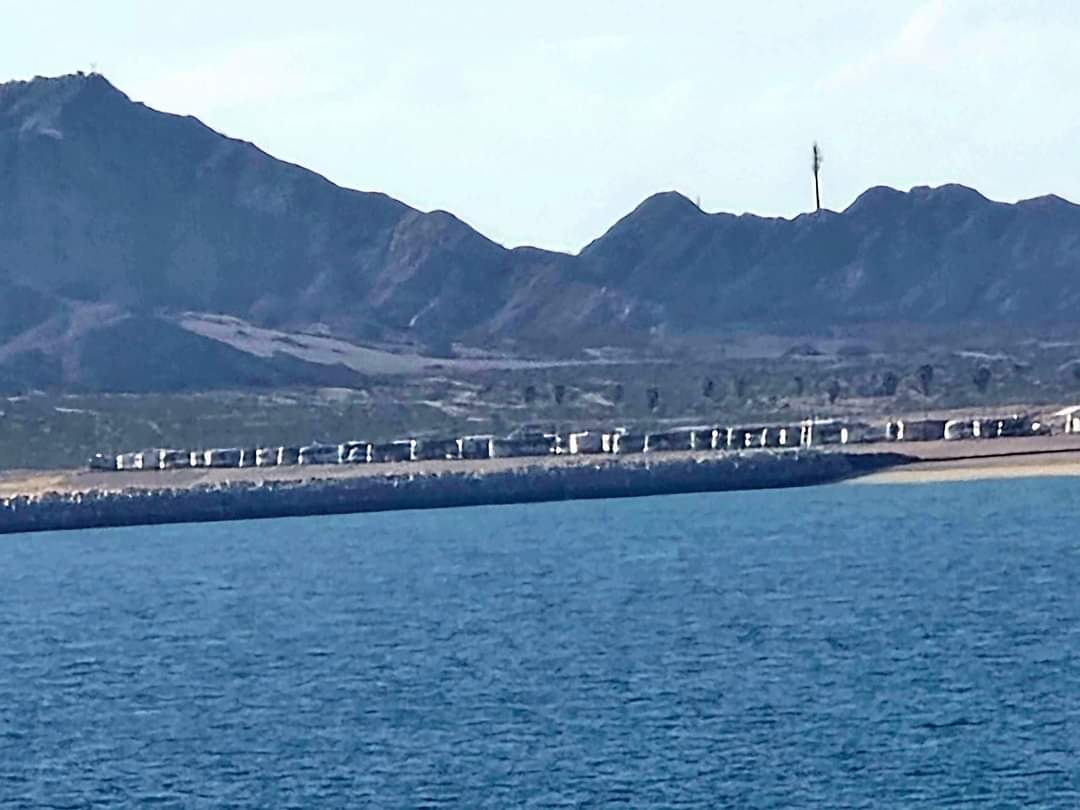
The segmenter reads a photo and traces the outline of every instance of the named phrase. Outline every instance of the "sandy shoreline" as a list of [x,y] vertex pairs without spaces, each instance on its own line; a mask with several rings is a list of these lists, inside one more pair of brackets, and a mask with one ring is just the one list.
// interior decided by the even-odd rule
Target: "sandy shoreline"
[[1016,440],[928,442],[904,446],[905,453],[886,452],[897,445],[882,443],[841,450],[658,453],[623,457],[583,456],[537,459],[494,459],[481,462],[431,462],[341,467],[103,473],[87,471],[11,472],[0,474],[0,534],[105,527],[340,514],[408,509],[421,509],[811,486],[846,481],[864,484],[907,484],[999,478],[1080,476],[1080,440],[1040,437]]
[[996,479],[1012,479],[1036,477],[1057,477],[1080,476],[1080,450],[1064,450],[1060,451],[1044,451],[920,461],[913,464],[873,473],[851,480],[847,483],[859,485],[892,484],[909,484]]
[[[420,475],[465,473],[482,475],[512,471],[592,467],[633,468],[726,457],[730,454],[713,451],[682,451],[617,457],[587,455],[534,458],[505,458],[476,461],[427,461],[372,465],[222,469],[194,469],[142,472],[99,472],[88,470],[0,470],[0,499],[21,496],[38,496],[48,493],[111,493],[238,484],[317,483],[396,475]],[[899,453],[912,459],[911,463],[898,462],[893,468],[853,478],[850,483],[875,484],[1080,475],[1080,436],[1061,435],[1008,439],[866,444],[843,448],[843,452],[853,455]]]

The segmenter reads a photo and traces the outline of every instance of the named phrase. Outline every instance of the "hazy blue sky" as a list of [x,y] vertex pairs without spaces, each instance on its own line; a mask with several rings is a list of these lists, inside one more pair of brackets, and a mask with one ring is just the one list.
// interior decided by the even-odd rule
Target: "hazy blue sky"
[[254,142],[275,156],[305,165],[346,186],[386,192],[422,209],[447,208],[498,241],[576,251],[654,191],[676,189],[716,210],[792,216],[813,206],[808,152],[815,137],[823,144],[825,204],[840,210],[871,184],[906,187],[955,181],[975,186],[992,198],[1011,200],[1052,192],[1080,200],[1080,4],[1069,0],[931,0],[876,2],[563,1],[524,4],[510,0],[396,3],[359,1],[154,3],[134,0],[41,4],[0,0],[0,80],[89,69],[92,63],[130,96],[159,109],[194,114],[217,130]]

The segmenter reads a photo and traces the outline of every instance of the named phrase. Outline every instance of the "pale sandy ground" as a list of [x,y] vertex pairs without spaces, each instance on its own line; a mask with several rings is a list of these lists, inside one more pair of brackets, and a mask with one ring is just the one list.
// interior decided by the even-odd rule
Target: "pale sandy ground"
[[1055,436],[1024,439],[974,440],[958,442],[933,442],[905,447],[903,451],[924,460],[916,463],[871,474],[849,481],[854,484],[923,483],[1001,478],[1018,478],[1080,475],[1080,436]]
[[1080,451],[1049,457],[1042,455],[1006,458],[977,458],[940,462],[925,462],[872,474],[852,480],[847,483],[862,485],[909,483],[928,483],[948,481],[963,481],[1004,478],[1080,476]]

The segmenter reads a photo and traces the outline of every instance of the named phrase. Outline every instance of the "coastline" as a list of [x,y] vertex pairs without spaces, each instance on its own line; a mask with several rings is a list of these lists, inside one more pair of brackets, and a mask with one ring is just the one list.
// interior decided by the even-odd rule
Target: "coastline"
[[904,444],[876,443],[838,449],[721,451],[673,451],[621,456],[584,454],[543,457],[389,463],[385,464],[112,472],[72,470],[0,472],[0,534],[172,523],[205,522],[402,510],[798,487],[842,482],[866,485],[927,483],[1002,478],[1080,476],[1080,435],[1010,439],[914,442]]
[[1037,452],[1029,454],[1010,454],[998,456],[973,456],[966,458],[920,461],[899,467],[878,471],[852,479],[848,483],[862,485],[897,484],[919,484],[943,482],[1046,477],[1069,477],[1080,476],[1080,451],[1070,450],[1057,452]]
[[[386,465],[382,468],[324,468],[300,478],[296,470],[248,471],[246,475],[185,476],[183,471],[135,474],[136,486],[124,475],[60,472],[20,478],[17,474],[5,474],[0,483],[0,534],[172,523],[205,522],[435,508],[796,487],[833,483],[908,463],[911,459],[895,452],[777,451],[673,453],[627,457],[579,456],[538,460],[502,459],[497,463],[445,462]],[[111,486],[101,486],[102,475]]]

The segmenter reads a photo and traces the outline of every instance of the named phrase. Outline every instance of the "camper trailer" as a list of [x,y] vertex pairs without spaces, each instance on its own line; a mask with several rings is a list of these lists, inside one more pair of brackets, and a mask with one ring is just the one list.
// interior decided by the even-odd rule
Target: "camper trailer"
[[370,463],[372,459],[372,453],[371,444],[367,442],[354,440],[346,442],[340,446],[339,453],[344,463],[353,464],[357,464]]
[[415,452],[416,460],[452,460],[461,458],[461,442],[457,439],[425,439],[417,441]]
[[512,438],[497,438],[492,440],[492,453],[494,457],[526,457],[551,455],[559,452],[561,448],[560,436],[553,433],[525,433]]
[[713,449],[718,450],[738,449],[734,446],[735,437],[735,432],[733,428],[729,427],[724,427],[715,429],[713,440]]
[[619,455],[643,453],[647,451],[647,434],[642,433],[621,431],[617,433],[612,440],[612,452]]
[[1080,406],[1072,406],[1063,409],[1055,413],[1054,416],[1058,421],[1057,427],[1062,432],[1069,435],[1080,434]]
[[777,435],[776,447],[784,448],[793,448],[802,446],[802,425],[798,424],[786,424],[773,429]]
[[159,469],[172,469],[189,468],[191,465],[191,453],[186,450],[161,450],[159,453],[159,461],[158,465]]
[[645,448],[645,452],[660,452],[683,451],[693,449],[692,441],[694,430],[684,428],[648,434]]
[[886,439],[892,441],[932,441],[944,439],[946,420],[934,419],[923,419],[921,420],[900,420],[889,422],[886,431]]
[[302,465],[327,465],[340,463],[340,445],[334,444],[315,444],[300,448],[298,463]]
[[849,444],[870,443],[882,441],[886,438],[886,432],[884,427],[879,424],[872,424],[861,422],[853,422],[845,424],[846,436],[846,440],[842,443]]
[[618,428],[610,432],[604,433],[601,440],[603,453],[611,454],[615,454],[619,452],[619,446],[621,438],[626,434],[625,428]]
[[978,438],[1011,438],[1038,435],[1042,426],[1039,422],[1026,415],[1013,415],[1009,416],[982,418],[973,422],[973,434]]
[[116,456],[115,465],[116,470],[123,471],[128,471],[141,469],[142,458],[140,453],[121,453]]
[[838,421],[834,420],[816,421],[812,424],[812,442],[813,446],[844,445],[848,443],[849,435],[847,427]]
[[972,420],[960,419],[947,421],[944,427],[944,439],[949,440],[958,440],[974,438],[974,423]]
[[494,457],[493,437],[489,435],[476,435],[463,437],[458,440],[459,452],[461,458],[466,459],[488,459]]
[[145,450],[135,455],[134,468],[141,470],[156,470],[160,469],[160,460],[162,451],[158,449]]
[[741,450],[761,448],[768,446],[769,434],[769,428],[762,426],[739,426],[732,429],[732,440],[731,445],[732,449]]
[[230,468],[239,467],[242,453],[243,451],[238,448],[217,448],[204,451],[204,463],[202,466],[213,468]]
[[692,450],[710,450],[717,449],[716,444],[717,435],[721,432],[716,427],[699,427],[691,430],[690,435],[690,445]]
[[98,453],[92,456],[88,462],[89,469],[99,471],[113,471],[117,470],[117,457]]
[[378,463],[404,462],[416,460],[416,440],[407,439],[372,445],[372,461]]
[[570,455],[585,454],[597,454],[603,452],[603,434],[597,431],[582,431],[568,434],[567,450]]

